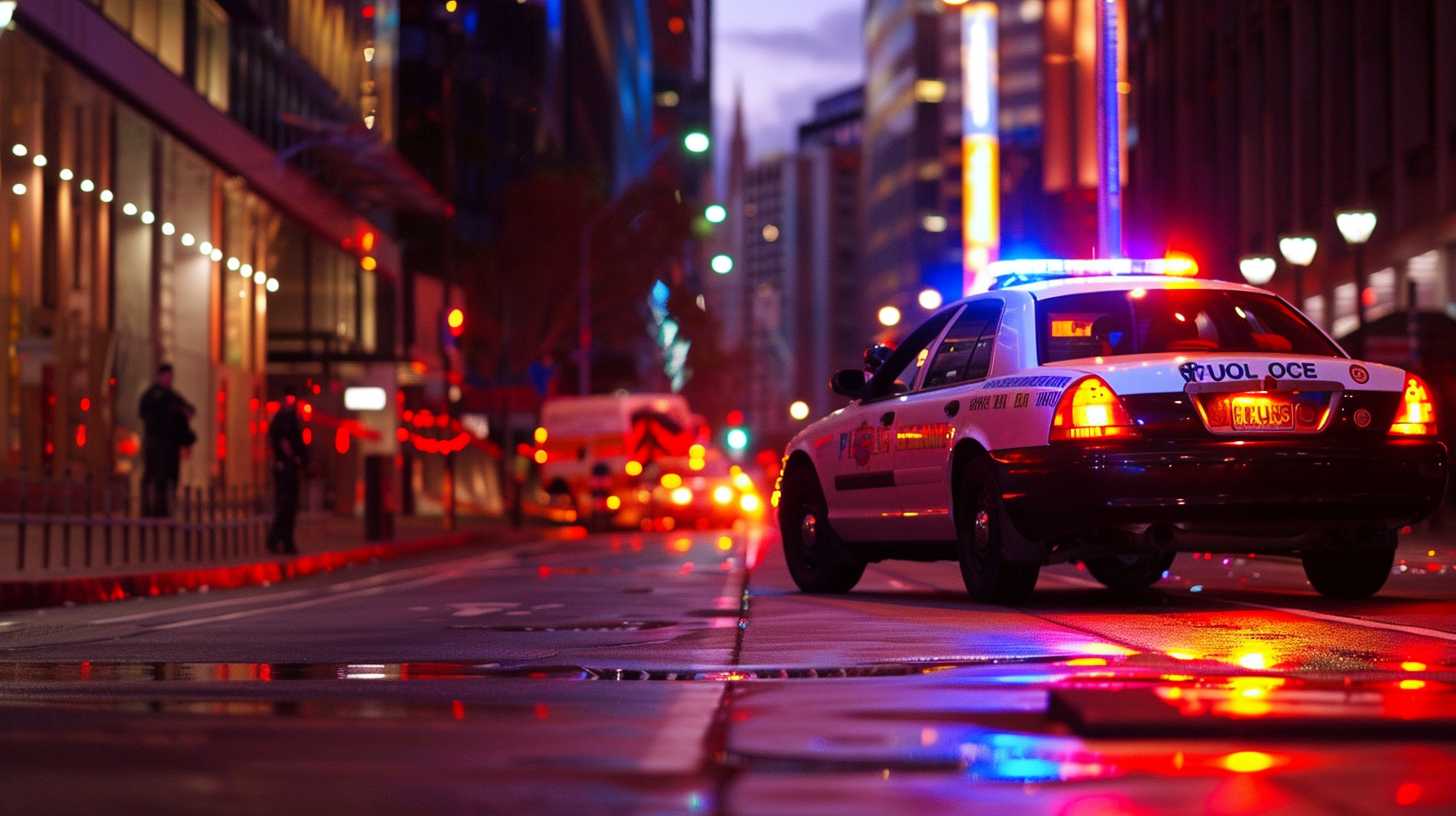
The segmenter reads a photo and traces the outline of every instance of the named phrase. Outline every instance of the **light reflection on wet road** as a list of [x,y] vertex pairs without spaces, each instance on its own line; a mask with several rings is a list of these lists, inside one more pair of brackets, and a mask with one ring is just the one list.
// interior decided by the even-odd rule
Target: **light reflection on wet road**
[[1181,556],[1159,589],[1128,601],[1105,593],[1073,566],[1047,570],[1031,605],[1018,611],[969,604],[953,564],[873,565],[854,594],[805,597],[792,588],[771,534],[740,532],[601,536],[374,567],[272,588],[0,615],[0,752],[8,757],[7,797],[38,812],[84,810],[102,798],[124,810],[272,812],[562,812],[833,812],[976,808],[1055,813],[1456,811],[1456,590],[1448,547],[1431,537],[1408,541],[1387,591],[1371,601],[1344,605],[1315,598],[1296,563],[1272,559]]

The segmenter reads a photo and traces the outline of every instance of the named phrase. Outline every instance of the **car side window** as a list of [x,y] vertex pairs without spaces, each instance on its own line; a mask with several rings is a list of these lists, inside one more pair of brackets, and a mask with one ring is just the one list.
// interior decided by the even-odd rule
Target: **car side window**
[[912,332],[866,384],[861,401],[868,402],[904,393],[918,371],[917,363],[923,364],[928,349],[957,311],[957,308],[950,308],[934,315]]
[[932,389],[962,382],[969,382],[985,378],[989,372],[995,337],[1003,307],[1001,300],[988,299],[970,303],[953,324],[935,352],[921,389]]

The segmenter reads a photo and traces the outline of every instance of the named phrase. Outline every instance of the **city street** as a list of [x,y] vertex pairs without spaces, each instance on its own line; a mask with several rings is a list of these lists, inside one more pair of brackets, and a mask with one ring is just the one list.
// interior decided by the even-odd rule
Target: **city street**
[[354,812],[835,813],[860,812],[1148,813],[1449,812],[1456,806],[1456,697],[1456,593],[1448,575],[1455,550],[1427,531],[1404,538],[1392,581],[1373,601],[1340,604],[1315,597],[1294,560],[1181,555],[1164,583],[1138,598],[1119,601],[1069,565],[1046,569],[1031,604],[1017,611],[970,603],[953,563],[873,565],[854,593],[811,597],[793,589],[772,530],[730,533],[614,534],[456,551],[260,588],[5,614],[0,619],[0,734],[6,810],[17,812]]

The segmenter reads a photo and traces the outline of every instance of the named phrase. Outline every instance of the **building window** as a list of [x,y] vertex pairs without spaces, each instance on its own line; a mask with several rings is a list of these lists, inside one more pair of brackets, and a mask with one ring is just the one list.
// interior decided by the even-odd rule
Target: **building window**
[[196,46],[196,90],[205,97],[216,107],[222,110],[228,110],[228,73],[229,55],[228,22],[226,15],[218,5],[210,0],[200,0],[198,7],[198,26]]

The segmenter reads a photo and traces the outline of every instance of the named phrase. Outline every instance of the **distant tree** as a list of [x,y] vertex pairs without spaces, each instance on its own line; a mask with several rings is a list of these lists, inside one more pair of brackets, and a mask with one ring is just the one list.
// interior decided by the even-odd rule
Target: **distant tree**
[[582,231],[595,219],[589,269],[593,350],[605,358],[629,353],[643,336],[647,299],[653,283],[679,253],[688,235],[689,216],[671,187],[652,177],[638,183],[609,205],[594,178],[580,170],[559,167],[539,170],[513,183],[504,194],[506,206],[493,242],[477,251],[461,253],[458,259],[473,318],[465,341],[469,366],[495,379],[519,379],[533,362],[553,359],[558,369],[558,387],[570,393],[575,383],[560,381],[574,369],[574,353],[578,345],[580,256]]

